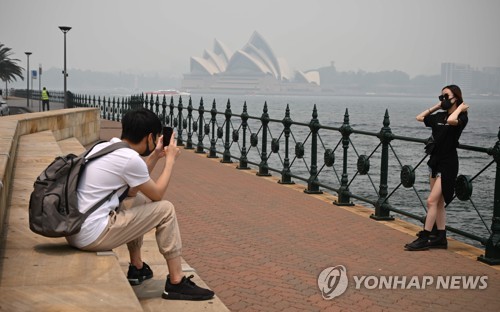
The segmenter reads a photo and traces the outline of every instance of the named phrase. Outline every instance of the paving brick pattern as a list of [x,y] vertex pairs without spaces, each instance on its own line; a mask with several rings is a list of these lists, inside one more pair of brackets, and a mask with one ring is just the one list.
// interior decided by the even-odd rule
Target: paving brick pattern
[[[500,307],[500,271],[457,253],[453,249],[418,252],[404,252],[403,245],[414,239],[413,235],[396,230],[381,223],[338,207],[292,188],[235,168],[236,164],[228,165],[184,149],[176,165],[166,198],[175,204],[181,230],[184,249],[182,257],[196,269],[201,278],[208,284],[231,311],[484,311],[498,311]],[[413,276],[488,276],[487,289],[436,289],[435,284],[425,289],[356,289],[353,276],[405,276],[409,279]],[[342,264],[347,268],[349,284],[345,293],[332,300],[324,300],[317,285],[317,277],[323,269]],[[102,139],[119,133],[119,129],[113,129],[112,123],[105,122],[101,134]]]

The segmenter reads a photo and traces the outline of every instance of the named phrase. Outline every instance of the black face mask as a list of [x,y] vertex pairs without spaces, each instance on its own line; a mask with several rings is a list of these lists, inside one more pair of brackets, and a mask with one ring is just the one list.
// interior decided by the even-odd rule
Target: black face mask
[[144,153],[140,154],[140,156],[145,157],[149,156],[156,148],[156,143],[153,141],[154,146],[153,150],[149,150],[149,142],[147,142],[146,149]]
[[441,109],[446,110],[450,109],[453,105],[451,102],[451,98],[450,100],[448,94],[443,95],[439,96],[439,100],[441,101]]

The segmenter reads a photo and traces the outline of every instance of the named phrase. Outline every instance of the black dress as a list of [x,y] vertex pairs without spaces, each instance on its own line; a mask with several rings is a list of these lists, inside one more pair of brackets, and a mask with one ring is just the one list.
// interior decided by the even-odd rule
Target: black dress
[[428,164],[432,171],[432,176],[439,172],[441,176],[442,191],[446,205],[449,204],[453,198],[455,181],[457,177],[459,167],[457,149],[459,143],[459,139],[463,130],[468,122],[468,117],[467,113],[460,113],[458,117],[458,125],[454,126],[447,124],[447,120],[449,116],[447,112],[439,112],[432,115],[429,115],[424,118],[425,125],[432,128],[432,133],[435,143],[435,147],[430,156]]

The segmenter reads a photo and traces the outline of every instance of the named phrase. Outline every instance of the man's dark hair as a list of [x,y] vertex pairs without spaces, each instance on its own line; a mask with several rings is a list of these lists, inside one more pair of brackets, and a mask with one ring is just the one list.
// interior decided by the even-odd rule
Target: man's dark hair
[[142,108],[142,109],[133,110],[128,112],[123,116],[122,123],[122,130],[121,139],[126,139],[130,141],[135,144],[139,143],[143,138],[151,133],[153,134],[153,139],[156,139],[156,136],[161,133],[162,129],[161,123],[157,115],[150,110]]

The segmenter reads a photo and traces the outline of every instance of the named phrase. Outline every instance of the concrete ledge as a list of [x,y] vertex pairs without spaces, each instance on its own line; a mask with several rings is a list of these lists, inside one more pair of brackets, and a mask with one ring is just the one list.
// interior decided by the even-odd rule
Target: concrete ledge
[[[33,182],[36,178],[57,155],[71,153],[78,154],[84,151],[83,142],[88,145],[99,139],[99,135],[93,135],[91,128],[84,128],[90,124],[100,126],[100,120],[93,121],[85,112],[79,116],[64,116],[61,110],[28,115],[43,115],[31,119],[27,116],[2,122],[0,133],[3,154],[0,160],[4,160],[2,176],[9,186],[5,190],[10,198],[4,197],[7,202],[2,208],[4,215],[2,234],[0,238],[0,311],[112,311],[116,310],[131,311],[229,311],[217,297],[209,301],[195,302],[165,300],[161,298],[167,270],[164,259],[159,253],[155,256],[151,257],[157,249],[153,230],[145,236],[145,251],[148,255],[148,260],[155,273],[155,277],[142,285],[132,288],[126,279],[128,251],[125,245],[113,251],[98,253],[80,251],[69,246],[64,238],[49,238],[38,235],[29,230],[28,207]],[[183,269],[188,275],[193,274],[197,284],[207,287],[192,267],[183,261]],[[41,120],[48,115],[57,115],[48,122]],[[69,110],[63,111],[71,114],[82,113],[81,109],[76,112]],[[79,122],[82,129],[78,130],[73,129]],[[78,139],[74,137],[64,138],[71,134],[79,135]],[[53,130],[45,128],[58,128]]]
[[0,310],[14,311],[111,311],[115,309],[129,311],[143,311],[141,306],[122,271],[117,256],[101,256],[91,252],[83,252],[69,246],[63,238],[49,238],[38,235],[29,230],[28,213],[28,204],[33,182],[40,173],[56,156],[69,151],[77,154],[83,148],[76,139],[66,139],[58,142],[51,131],[43,131],[19,137],[12,178],[11,197],[9,203],[6,226],[0,248]]
[[1,117],[0,128],[0,234],[3,233],[3,227],[6,217],[12,180],[14,163],[16,157],[18,144],[20,136],[28,134],[50,130],[57,141],[69,138],[74,137],[83,145],[99,140],[100,124],[100,111],[96,108],[74,108],[72,109],[57,110],[42,112],[7,116]]

